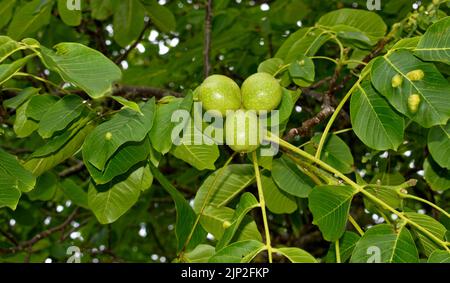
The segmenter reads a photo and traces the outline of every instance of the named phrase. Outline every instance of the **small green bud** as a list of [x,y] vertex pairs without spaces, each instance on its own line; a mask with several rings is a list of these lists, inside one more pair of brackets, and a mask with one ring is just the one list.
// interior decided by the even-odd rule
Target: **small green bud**
[[412,71],[408,73],[407,74],[406,76],[412,81],[418,81],[422,80],[425,74],[424,74],[423,70],[419,69]]
[[421,100],[420,96],[417,94],[413,94],[408,97],[408,107],[409,109],[412,113],[416,113],[419,107]]
[[105,135],[105,140],[110,141],[112,138],[112,133],[111,132],[107,132]]
[[223,224],[223,228],[226,229],[230,227],[231,225],[232,224],[228,221],[224,221]]
[[403,81],[403,79],[401,75],[400,74],[396,74],[396,75],[392,77],[391,83],[393,88],[396,88],[402,85]]

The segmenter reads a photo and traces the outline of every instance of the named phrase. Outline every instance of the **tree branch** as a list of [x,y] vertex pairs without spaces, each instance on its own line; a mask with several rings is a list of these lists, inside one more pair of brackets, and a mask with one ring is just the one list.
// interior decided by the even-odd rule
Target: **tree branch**
[[210,57],[211,47],[211,43],[212,21],[212,0],[206,0],[205,13],[205,17],[204,38],[204,47],[203,51],[204,65],[204,76],[205,78],[209,76],[211,72]]
[[[319,112],[313,117],[303,122],[301,127],[290,129],[283,139],[289,140],[297,136],[306,136],[311,134],[312,128],[319,124],[325,120],[333,114],[335,110],[332,104],[333,95],[337,92],[343,89],[347,83],[351,80],[352,74],[346,75],[338,85],[337,81],[341,72],[341,68],[337,67],[334,72],[333,76],[326,78],[326,81],[329,81],[329,88],[327,92],[323,95],[323,102],[321,111]],[[370,54],[367,55],[363,60],[364,63],[368,63],[382,52],[387,43],[392,39],[389,38],[385,38],[380,40]],[[361,64],[356,67],[352,70],[357,72],[361,72],[366,65],[365,64]],[[317,83],[323,84],[325,80],[322,80]],[[303,90],[311,91],[311,87]]]
[[155,97],[159,99],[168,96],[182,97],[182,94],[174,91],[159,88],[143,86],[119,86],[114,90],[113,95],[116,96],[133,97],[137,96],[148,97]]
[[143,40],[146,31],[151,25],[151,21],[148,21],[143,29],[134,43],[127,48],[125,52],[118,57],[115,61],[116,64],[120,64],[122,61],[126,59],[131,51],[136,48],[139,43]]
[[43,239],[46,238],[55,233],[61,231],[67,226],[74,220],[78,213],[79,208],[76,208],[69,216],[64,222],[59,225],[49,229],[37,234],[31,239],[27,241],[23,242],[19,244],[14,247],[8,248],[0,248],[0,254],[3,253],[16,253],[20,251],[29,250],[34,244]]

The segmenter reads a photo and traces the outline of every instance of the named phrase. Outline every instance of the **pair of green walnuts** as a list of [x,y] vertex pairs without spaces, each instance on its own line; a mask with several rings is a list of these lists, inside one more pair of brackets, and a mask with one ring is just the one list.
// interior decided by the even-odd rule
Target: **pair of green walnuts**
[[[225,126],[226,138],[228,146],[236,152],[245,153],[251,152],[255,150],[259,147],[259,126],[257,114],[261,113],[261,111],[270,111],[276,109],[280,103],[282,98],[282,88],[277,80],[271,75],[267,73],[256,73],[246,79],[240,88],[231,78],[221,75],[213,75],[208,77],[204,81],[196,90],[199,99],[202,103],[203,109],[207,111],[214,111],[226,118]],[[256,143],[251,137],[255,135],[258,137]],[[233,141],[231,144],[227,141]]]

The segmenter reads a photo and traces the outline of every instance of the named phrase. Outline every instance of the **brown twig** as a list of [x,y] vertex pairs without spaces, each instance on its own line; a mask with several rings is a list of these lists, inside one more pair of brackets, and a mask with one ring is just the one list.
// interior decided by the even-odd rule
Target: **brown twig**
[[204,76],[205,78],[209,76],[211,72],[210,56],[211,50],[211,43],[212,21],[212,0],[206,0],[205,10],[205,17],[204,38],[204,47],[203,51],[204,65]]
[[[346,75],[338,85],[337,81],[340,75],[341,70],[338,66],[334,72],[333,76],[328,78],[329,84],[329,88],[327,92],[323,95],[323,102],[321,111],[311,118],[303,122],[301,127],[290,129],[283,139],[291,139],[297,136],[306,136],[310,134],[312,130],[312,128],[319,124],[325,120],[333,114],[335,109],[332,104],[333,95],[344,88],[347,83],[351,80],[352,74]],[[370,54],[367,55],[363,60],[364,63],[368,63],[382,52],[387,43],[392,39],[390,38],[385,38],[380,40]],[[360,64],[352,70],[358,72],[362,71],[366,64]],[[306,88],[306,92],[310,90],[310,88]],[[322,84],[323,84],[323,81],[318,81]]]
[[155,97],[159,99],[168,96],[182,97],[182,94],[174,91],[158,88],[154,87],[140,86],[119,86],[114,90],[113,95],[116,96],[132,97],[136,96],[147,97]]
[[14,247],[8,248],[0,248],[0,254],[3,253],[17,253],[17,252],[31,249],[32,246],[39,241],[50,236],[51,235],[62,230],[67,226],[74,220],[77,215],[79,208],[76,208],[68,217],[64,222],[59,225],[39,233],[34,236],[34,237],[27,241],[20,243]]
[[136,48],[139,43],[143,40],[145,33],[150,26],[151,26],[151,21],[148,21],[143,29],[134,43],[127,48],[125,52],[118,57],[115,61],[116,64],[120,64],[122,61],[126,59],[131,51]]
[[83,162],[81,161],[77,161],[76,164],[66,169],[58,174],[60,176],[58,177],[64,178],[72,175],[76,173],[77,173],[85,168],[85,166]]

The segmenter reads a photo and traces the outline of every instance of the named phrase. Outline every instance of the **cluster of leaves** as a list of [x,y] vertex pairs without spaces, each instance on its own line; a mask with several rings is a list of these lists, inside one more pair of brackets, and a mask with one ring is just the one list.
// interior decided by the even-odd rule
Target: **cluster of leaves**
[[[0,38],[0,71],[1,101],[0,158],[0,261],[42,261],[48,257],[64,261],[66,246],[79,245],[89,257],[116,260],[148,261],[146,250],[183,262],[245,262],[270,260],[300,262],[367,262],[373,260],[373,246],[380,251],[377,261],[389,262],[449,261],[449,230],[450,146],[449,105],[450,19],[446,14],[447,4],[436,1],[413,12],[402,12],[404,1],[393,1],[386,9],[386,21],[374,12],[346,8],[322,12],[309,19],[306,14],[317,6],[319,1],[274,1],[266,14],[257,5],[244,3],[245,9],[229,1],[214,1],[212,60],[214,70],[239,79],[257,69],[277,77],[285,89],[279,110],[282,131],[286,131],[322,106],[335,109],[323,132],[293,141],[302,145],[297,147],[270,133],[267,139],[279,145],[282,150],[275,158],[256,154],[239,158],[223,145],[193,145],[187,141],[202,133],[184,136],[178,146],[172,144],[172,113],[180,108],[191,112],[194,99],[192,91],[175,92],[159,89],[165,87],[178,91],[196,86],[201,80],[204,9],[202,5],[173,1],[164,6],[149,0],[100,0],[82,1],[82,10],[68,10],[64,0],[6,1],[0,2],[0,28],[6,32]],[[179,45],[162,57],[156,46],[181,38]],[[66,215],[70,218],[53,229],[43,231],[49,223]],[[163,39],[156,44],[142,40],[152,33]],[[286,28],[309,22],[311,26],[286,33]],[[144,234],[128,233],[129,229],[140,225]],[[142,55],[134,49],[139,43],[149,54]],[[433,208],[433,214],[417,213],[424,208]],[[374,224],[363,210],[377,217]],[[173,237],[166,237],[167,229],[175,231]],[[335,121],[338,131],[329,134]],[[145,239],[148,230],[152,232],[152,240]]]

